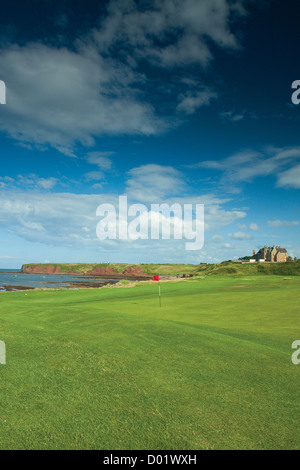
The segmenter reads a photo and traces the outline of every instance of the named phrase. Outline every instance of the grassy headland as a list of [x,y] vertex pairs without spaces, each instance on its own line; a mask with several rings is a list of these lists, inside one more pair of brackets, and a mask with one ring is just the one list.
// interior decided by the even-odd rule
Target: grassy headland
[[296,262],[278,263],[257,263],[253,264],[249,263],[242,264],[234,262],[228,261],[217,264],[203,264],[198,265],[186,264],[146,264],[96,263],[92,264],[68,263],[49,263],[39,264],[35,263],[25,264],[21,267],[23,272],[32,272],[47,273],[47,271],[65,274],[79,274],[92,275],[96,272],[110,273],[116,275],[133,272],[150,276],[154,275],[167,276],[174,276],[188,274],[195,276],[200,275],[223,275],[227,276],[234,275],[291,275],[296,276],[300,275],[300,259]]
[[45,263],[41,264],[37,263],[32,263],[28,264],[24,264],[22,267],[22,272],[37,272],[41,273],[54,272],[64,274],[70,273],[78,274],[93,275],[94,273],[103,271],[104,274],[110,272],[116,274],[123,274],[127,272],[139,272],[149,276],[154,275],[163,275],[168,276],[173,275],[188,274],[194,272],[198,266],[190,264],[137,264],[115,263],[96,263],[92,264],[68,263]]

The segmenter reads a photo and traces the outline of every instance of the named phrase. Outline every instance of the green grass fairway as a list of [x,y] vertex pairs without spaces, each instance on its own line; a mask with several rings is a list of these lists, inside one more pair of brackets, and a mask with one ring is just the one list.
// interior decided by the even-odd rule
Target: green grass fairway
[[76,290],[14,292],[0,294],[0,339],[7,344],[7,365],[0,365],[0,449],[169,449],[300,449],[300,366],[291,364],[292,342],[300,338],[300,277],[260,276],[255,277],[209,277],[161,284],[162,304],[159,308],[157,283],[142,284],[132,288],[111,288]]

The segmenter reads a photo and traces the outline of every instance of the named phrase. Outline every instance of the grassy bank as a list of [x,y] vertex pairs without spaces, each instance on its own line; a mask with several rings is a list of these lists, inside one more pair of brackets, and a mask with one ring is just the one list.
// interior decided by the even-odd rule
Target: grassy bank
[[248,263],[242,264],[228,261],[218,264],[202,264],[198,266],[194,273],[209,275],[227,276],[260,275],[299,276],[300,274],[300,259],[296,262],[278,263]]
[[291,363],[291,343],[300,337],[299,300],[300,277],[286,280],[277,276],[241,278],[211,276],[204,279],[162,283],[162,307],[158,303],[157,284],[139,285],[131,289],[121,288],[69,291],[41,291],[6,293],[0,295],[0,339],[6,342],[8,364],[0,366],[0,449],[169,449],[294,449],[300,447],[299,410],[299,368]]
[[88,263],[83,264],[77,263],[31,263],[22,265],[22,270],[25,271],[29,268],[34,267],[39,267],[41,272],[45,272],[48,267],[58,267],[60,273],[65,274],[70,272],[80,274],[89,274],[96,268],[110,268],[114,269],[116,274],[121,274],[128,268],[141,268],[147,275],[161,275],[170,276],[190,273],[195,271],[198,266],[189,264],[137,264],[115,263],[88,264]]

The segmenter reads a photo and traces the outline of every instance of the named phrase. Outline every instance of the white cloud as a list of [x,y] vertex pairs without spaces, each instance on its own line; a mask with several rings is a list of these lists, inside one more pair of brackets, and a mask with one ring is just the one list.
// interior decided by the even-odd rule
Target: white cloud
[[223,199],[219,199],[212,195],[192,196],[188,196],[188,182],[185,175],[178,170],[170,166],[163,166],[155,164],[147,164],[133,169],[129,171],[125,192],[129,199],[135,202],[140,202],[148,204],[157,203],[166,203],[170,205],[175,203],[184,204],[193,204],[193,208],[197,204],[205,204],[205,229],[214,232],[221,227],[231,224],[247,215],[245,211],[235,210],[226,210],[221,206],[230,201]]
[[[95,138],[104,135],[136,134],[151,135],[163,132],[173,124],[168,119],[160,118],[154,107],[155,99],[147,99],[145,92],[152,78],[138,71],[139,60],[146,61],[148,65],[170,69],[176,66],[178,78],[182,69],[191,64],[197,64],[205,68],[213,59],[213,47],[235,50],[239,45],[232,31],[232,25],[245,15],[243,1],[215,0],[160,0],[136,2],[132,0],[110,0],[107,4],[107,15],[99,18],[99,26],[76,41],[70,49],[31,42],[22,46],[12,45],[0,50],[1,77],[7,84],[7,104],[0,115],[0,129],[27,146],[35,146],[41,150],[50,145],[69,157],[76,157],[75,147],[78,142],[89,147],[95,143]],[[199,90],[192,77],[190,81],[174,100],[174,110],[178,104],[178,110],[188,114],[195,112],[200,106],[208,105],[217,95],[204,86],[204,90]],[[60,25],[67,20],[64,15],[56,19]],[[161,78],[165,85],[169,80]]]
[[92,48],[74,52],[62,48],[58,49],[41,44],[30,44],[22,47],[14,46],[0,50],[1,73],[7,84],[7,103],[0,117],[0,128],[18,140],[26,143],[51,145],[67,155],[74,156],[72,146],[77,142],[87,145],[93,145],[94,137],[104,134],[143,134],[148,135],[158,132],[160,124],[159,119],[155,118],[152,106],[137,99],[131,89],[132,73],[124,66],[104,59],[94,52]]
[[94,190],[99,190],[103,188],[103,184],[101,183],[95,183],[97,184],[93,184],[92,187]]
[[279,187],[288,187],[296,189],[300,189],[300,165],[298,165],[286,171],[281,173],[278,178],[278,182],[277,185]]
[[[117,196],[91,195],[84,195],[65,193],[41,193],[29,191],[25,192],[6,191],[1,193],[0,222],[2,227],[19,236],[26,240],[50,245],[75,246],[81,244],[84,246],[95,243],[96,239],[96,225],[99,219],[95,216],[98,205],[109,200],[111,202],[117,203]],[[81,227],[86,227],[90,232],[83,231]]]
[[[30,191],[23,192],[10,190],[1,191],[0,220],[1,228],[28,241],[53,246],[64,246],[72,248],[83,248],[90,247],[94,249],[112,247],[109,243],[99,241],[96,236],[96,227],[99,219],[96,215],[96,208],[103,203],[113,204],[118,211],[119,195],[107,194],[92,195],[64,193],[49,193]],[[210,195],[198,196],[194,198],[183,197],[163,198],[159,200],[155,198],[149,199],[151,190],[150,183],[151,177],[148,183],[149,194],[142,200],[150,213],[152,203],[165,203],[171,205],[175,203],[181,204],[182,210],[184,209],[184,204],[193,204],[194,209],[196,204],[205,204],[205,225],[206,231],[216,232],[220,228],[235,222],[239,219],[246,216],[246,212],[227,210],[221,207],[228,201],[216,198]],[[166,173],[172,176],[169,182],[165,173],[164,180],[172,188],[178,175],[169,169]],[[182,222],[176,214],[172,223],[174,227],[179,227]],[[128,202],[130,204],[134,202],[135,191],[134,189]],[[142,176],[146,184],[147,179],[146,175]],[[121,242],[117,241],[118,247],[123,246]],[[154,194],[155,187],[151,187]],[[153,210],[152,215],[156,217]]]
[[215,235],[212,237],[212,241],[216,243],[222,243],[220,242],[224,241],[224,237],[219,235]]
[[103,180],[105,178],[105,174],[103,172],[97,171],[93,171],[84,174],[84,177],[86,181],[96,181]]
[[242,113],[238,114],[233,111],[228,111],[226,112],[222,112],[220,115],[221,119],[225,121],[238,122],[244,119],[245,115]]
[[300,188],[300,165],[296,162],[300,160],[300,147],[277,149],[270,147],[261,152],[250,150],[245,150],[237,153],[223,160],[211,160],[203,161],[193,165],[194,168],[205,168],[218,170],[223,173],[221,180],[222,185],[234,185],[238,183],[250,182],[259,177],[263,177],[272,175],[277,178],[277,187],[287,187]]
[[[253,231],[257,231],[259,230],[259,226],[255,223],[251,223],[249,226],[249,230]],[[247,224],[238,224],[239,228],[242,230],[246,230],[248,228]]]
[[179,97],[181,100],[177,107],[177,111],[186,113],[187,114],[193,114],[199,107],[206,106],[210,104],[212,100],[217,98],[217,94],[213,91],[208,89],[204,89],[206,90],[193,92],[188,92],[184,95]]
[[43,189],[52,189],[58,182],[59,181],[55,178],[51,177],[47,178],[38,178],[37,181],[37,186],[41,187]]
[[268,225],[271,227],[275,228],[284,227],[292,227],[299,226],[299,221],[288,221],[274,220],[272,221],[268,221]]
[[244,232],[236,232],[230,235],[232,239],[237,240],[251,240],[254,238],[251,235]]
[[[113,152],[104,152],[96,151],[94,152],[89,152],[86,157],[86,161],[92,165],[96,165],[99,170],[93,171],[88,172],[83,175],[86,181],[96,181],[105,180],[105,172],[111,170],[112,166],[112,161],[109,157],[115,153]],[[93,185],[93,189],[100,189],[102,186],[102,184],[97,183]]]
[[0,184],[3,189],[13,188],[17,187],[24,188],[35,188],[39,189],[40,188],[46,190],[50,190],[59,183],[58,179],[53,177],[41,178],[34,174],[27,175],[19,175],[15,178],[7,177],[0,177]]
[[109,157],[115,153],[113,152],[100,152],[94,151],[96,152],[89,152],[87,156],[86,155],[86,160],[91,164],[97,165],[101,170],[110,170],[112,166],[112,161]]
[[256,114],[252,111],[248,110],[243,110],[239,112],[238,112],[233,109],[233,110],[221,112],[220,116],[223,121],[235,122],[239,122],[245,119],[246,118],[252,119],[256,119],[257,118]]
[[219,230],[222,227],[232,224],[238,220],[247,216],[247,213],[243,211],[231,210],[226,210],[221,206],[227,201],[221,201],[210,204],[209,199],[208,200],[204,197],[198,199],[202,199],[205,206],[205,222],[207,230],[214,232]]
[[[212,58],[212,53],[210,49],[210,43],[212,42],[221,48],[236,49],[238,45],[237,41],[230,29],[232,22],[240,16],[245,14],[245,10],[238,9],[237,5],[243,6],[241,1],[233,3],[226,0],[187,0],[183,2],[178,0],[155,0],[151,3],[142,0],[138,6],[134,1],[114,0],[108,4],[108,15],[99,29],[94,31],[94,38],[97,42],[100,50],[107,51],[115,45],[127,45],[134,59],[145,58],[162,67],[168,67],[179,66],[197,62],[205,67]],[[157,47],[157,39],[160,43],[160,47]]]
[[130,199],[143,202],[148,201],[150,203],[163,200],[167,197],[174,196],[178,194],[186,188],[186,184],[184,180],[184,175],[176,169],[170,166],[163,166],[155,164],[147,164],[130,170],[128,174],[129,178],[127,181],[126,193]]

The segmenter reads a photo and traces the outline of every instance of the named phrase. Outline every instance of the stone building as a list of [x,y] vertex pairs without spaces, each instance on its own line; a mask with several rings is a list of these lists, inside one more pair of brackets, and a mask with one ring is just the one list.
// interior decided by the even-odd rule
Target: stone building
[[272,262],[270,263],[286,262],[288,258],[288,253],[286,249],[281,247],[282,246],[276,246],[274,245],[273,247],[269,247],[265,246],[258,251],[257,254],[254,250],[251,260],[255,260],[257,262]]

